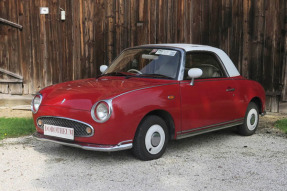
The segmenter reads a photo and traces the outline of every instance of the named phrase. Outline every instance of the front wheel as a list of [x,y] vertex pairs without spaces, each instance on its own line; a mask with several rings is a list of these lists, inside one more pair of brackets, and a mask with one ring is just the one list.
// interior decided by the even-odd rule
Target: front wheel
[[256,130],[258,126],[259,122],[259,116],[258,107],[254,102],[250,102],[247,108],[246,115],[245,113],[244,123],[238,127],[238,130],[240,134],[245,136],[249,136],[255,133]]
[[157,159],[161,157],[165,151],[168,140],[168,129],[166,124],[164,120],[161,118],[157,116],[147,116],[139,126],[134,140],[133,151],[134,155],[141,160],[150,160]]

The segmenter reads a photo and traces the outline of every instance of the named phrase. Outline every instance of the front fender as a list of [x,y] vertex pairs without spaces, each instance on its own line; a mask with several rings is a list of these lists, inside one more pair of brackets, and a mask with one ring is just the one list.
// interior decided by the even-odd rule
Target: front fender
[[[138,126],[143,118],[149,113],[155,110],[163,110],[167,112],[171,115],[174,120],[175,130],[176,132],[180,130],[181,126],[180,117],[180,96],[179,87],[178,83],[174,84],[155,87],[134,91],[117,97],[112,100],[113,108],[113,113],[109,121],[109,123],[119,127],[124,134],[128,135],[127,139],[133,139],[136,132]],[[175,98],[170,97],[168,96],[172,96]]]

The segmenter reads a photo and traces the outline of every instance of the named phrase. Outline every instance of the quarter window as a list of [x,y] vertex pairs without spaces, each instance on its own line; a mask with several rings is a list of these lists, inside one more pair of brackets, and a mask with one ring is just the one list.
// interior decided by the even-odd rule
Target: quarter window
[[186,58],[185,69],[184,80],[190,79],[188,76],[188,70],[192,68],[199,68],[203,71],[203,75],[199,78],[205,79],[206,78],[219,78],[226,77],[226,74],[225,74],[221,64],[218,60],[216,56],[214,54],[207,52],[190,52],[186,53]]

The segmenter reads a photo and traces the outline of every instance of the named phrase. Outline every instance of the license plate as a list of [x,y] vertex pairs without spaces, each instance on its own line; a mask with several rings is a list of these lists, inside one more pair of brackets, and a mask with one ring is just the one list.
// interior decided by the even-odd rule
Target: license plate
[[52,136],[56,137],[63,138],[71,140],[74,140],[74,129],[72,128],[70,128],[58,126],[45,124],[44,127],[44,135]]

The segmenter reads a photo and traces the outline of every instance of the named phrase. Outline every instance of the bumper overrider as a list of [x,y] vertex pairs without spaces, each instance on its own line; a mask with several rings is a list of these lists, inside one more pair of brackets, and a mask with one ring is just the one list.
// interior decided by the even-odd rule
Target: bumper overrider
[[55,138],[54,137],[46,136],[37,132],[33,134],[33,137],[37,139],[37,140],[44,141],[54,142],[55,143],[73,147],[80,148],[85,150],[96,151],[108,152],[119,151],[124,150],[131,149],[133,145],[132,144],[132,140],[126,141],[121,142],[116,145],[102,145],[86,143],[78,142],[73,142]]

